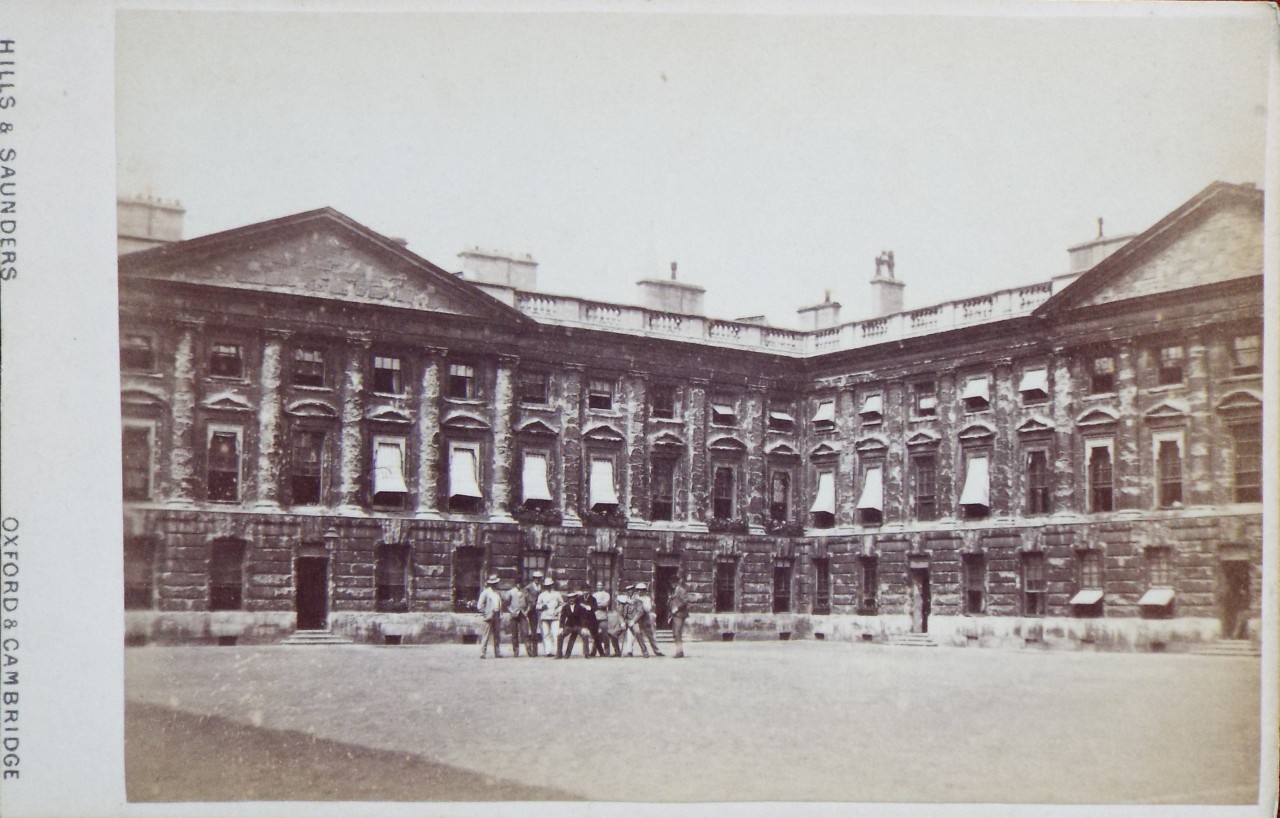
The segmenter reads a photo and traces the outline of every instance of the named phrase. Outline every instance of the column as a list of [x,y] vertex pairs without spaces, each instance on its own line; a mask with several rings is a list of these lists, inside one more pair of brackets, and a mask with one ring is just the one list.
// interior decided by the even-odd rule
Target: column
[[687,468],[685,491],[680,494],[685,498],[683,519],[704,524],[709,515],[707,475],[708,465],[707,440],[707,388],[710,381],[700,378],[690,378],[685,411],[685,428],[688,440],[686,456]]
[[362,512],[361,488],[364,483],[362,471],[364,442],[363,429],[363,382],[372,343],[369,336],[358,333],[349,333],[345,351],[344,374],[341,393],[340,464],[341,512],[348,514]]
[[439,500],[440,454],[441,441],[439,435],[441,372],[447,349],[438,347],[427,347],[422,358],[422,372],[417,415],[419,439],[418,443],[417,494],[416,518],[440,519],[438,504]]
[[490,481],[488,495],[491,500],[491,516],[501,521],[511,521],[509,506],[513,464],[513,449],[512,430],[514,399],[514,373],[519,361],[518,356],[502,354],[498,356],[494,390],[493,455],[494,468],[490,470]]
[[281,468],[283,443],[280,439],[282,362],[285,342],[289,335],[288,331],[266,330],[263,351],[261,373],[261,389],[258,412],[258,444],[256,509],[279,509],[279,481]]
[[582,418],[584,410],[582,404],[583,366],[579,364],[565,364],[562,368],[564,375],[562,412],[563,416],[561,450],[557,471],[563,522],[566,527],[580,527],[579,506],[583,478],[582,469]]
[[171,440],[169,464],[170,505],[187,506],[196,498],[195,445],[196,366],[195,351],[203,320],[182,316],[179,320],[179,334],[174,357],[174,380],[171,413]]

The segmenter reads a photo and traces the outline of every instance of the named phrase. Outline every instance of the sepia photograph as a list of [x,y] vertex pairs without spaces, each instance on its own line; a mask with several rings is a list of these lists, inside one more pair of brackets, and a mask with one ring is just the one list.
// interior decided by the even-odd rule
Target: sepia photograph
[[[333,5],[102,8],[109,166],[87,205],[114,228],[115,254],[97,262],[94,344],[80,344],[119,403],[92,409],[113,432],[92,444],[106,502],[93,504],[94,550],[113,571],[93,580],[111,624],[85,638],[116,656],[102,671],[119,798],[83,814],[312,814],[299,801],[377,815],[377,803],[516,814],[553,808],[779,810],[783,803],[941,813],[985,804],[1012,814],[1093,804],[1249,816],[1275,810],[1275,595],[1273,327],[1276,222],[1266,205],[1279,82],[1276,20],[1265,3],[778,5],[463,6],[424,3],[361,10]],[[4,488],[41,473],[18,443]],[[44,431],[6,406],[6,444]],[[40,537],[26,516],[4,511],[5,538]]]

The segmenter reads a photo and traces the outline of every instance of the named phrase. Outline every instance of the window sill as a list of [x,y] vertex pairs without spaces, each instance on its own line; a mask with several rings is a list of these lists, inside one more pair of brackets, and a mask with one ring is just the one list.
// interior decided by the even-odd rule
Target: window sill
[[937,414],[932,415],[920,415],[912,416],[908,419],[910,423],[916,423],[937,421]]
[[1180,382],[1172,384],[1161,384],[1151,387],[1147,391],[1148,394],[1161,394],[1178,391],[1185,388],[1185,383]]
[[1088,393],[1081,396],[1082,400],[1110,400],[1114,401],[1117,397],[1118,392],[1114,391],[1092,393]]
[[1225,384],[1251,382],[1261,380],[1262,376],[1261,370],[1257,372],[1252,372],[1234,373],[1223,378],[1221,382]]
[[249,378],[245,377],[206,375],[207,380],[217,383],[224,384],[228,384],[249,385],[251,382]]
[[[487,401],[482,398],[465,398],[445,395],[443,400],[448,404],[464,406],[487,406]],[[406,395],[401,395],[398,397],[403,397]]]
[[333,387],[327,386],[319,386],[299,384],[290,384],[291,388],[301,392],[306,392],[330,394],[335,391]]
[[397,399],[407,399],[410,395],[406,392],[385,392],[373,390],[370,390],[368,394],[373,397]]
[[120,373],[124,376],[152,379],[161,379],[165,373],[155,370],[142,370],[122,369]]

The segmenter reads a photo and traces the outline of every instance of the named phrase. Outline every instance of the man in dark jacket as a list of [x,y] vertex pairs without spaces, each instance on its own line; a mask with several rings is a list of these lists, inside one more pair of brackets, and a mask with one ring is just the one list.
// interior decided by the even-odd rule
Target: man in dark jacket
[[[590,640],[591,630],[590,626],[595,624],[594,614],[583,602],[581,592],[573,592],[568,595],[568,600],[561,610],[560,619],[560,633],[558,638],[556,658],[570,658],[577,638],[581,635],[584,658],[590,658]],[[566,651],[564,648],[566,637],[568,641]]]

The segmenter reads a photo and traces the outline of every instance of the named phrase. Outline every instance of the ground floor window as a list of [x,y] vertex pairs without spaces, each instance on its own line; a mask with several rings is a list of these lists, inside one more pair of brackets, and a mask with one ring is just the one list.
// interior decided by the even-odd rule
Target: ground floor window
[[818,615],[826,615],[831,613],[831,566],[829,558],[814,558],[815,576],[815,587],[813,605],[813,614]]
[[715,572],[715,609],[716,613],[725,612],[733,612],[736,608],[736,562],[728,560],[722,560],[716,563]]
[[154,575],[156,546],[154,539],[147,537],[129,537],[124,542],[124,605],[126,610],[137,609],[151,609],[154,605]]
[[376,569],[377,579],[375,601],[376,610],[385,612],[408,611],[409,546],[405,543],[390,543],[379,546]]
[[1042,552],[1024,552],[1021,557],[1021,562],[1023,585],[1023,616],[1045,616],[1045,595],[1044,556]]
[[243,582],[245,545],[243,541],[231,539],[215,540],[212,545],[210,563],[209,607],[211,611],[230,610],[241,610],[243,603]]
[[480,549],[472,547],[461,547],[456,550],[454,556],[453,604],[454,612],[475,612],[481,588],[481,575],[483,567],[483,553]]
[[859,559],[861,575],[861,592],[858,607],[858,613],[862,615],[876,615],[878,608],[878,559],[874,556],[864,556]]
[[963,554],[963,560],[965,591],[964,603],[965,607],[965,614],[970,615],[985,613],[986,565],[985,556],[980,553]]
[[774,570],[773,595],[773,613],[790,613],[792,604],[792,561],[788,559],[779,559],[775,561]]

